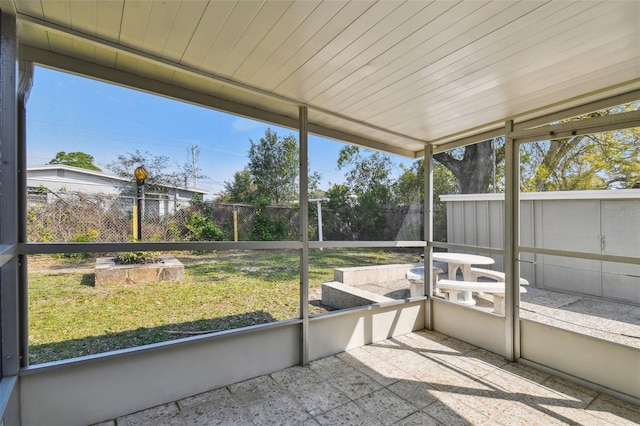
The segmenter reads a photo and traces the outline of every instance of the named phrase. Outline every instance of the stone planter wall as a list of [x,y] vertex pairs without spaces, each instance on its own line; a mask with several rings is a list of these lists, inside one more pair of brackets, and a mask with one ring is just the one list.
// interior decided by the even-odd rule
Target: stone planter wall
[[97,258],[95,268],[95,287],[102,286],[128,284],[137,284],[158,281],[179,281],[184,279],[184,265],[174,257],[169,255],[159,256],[159,262],[144,264],[116,264],[114,257],[107,257]]

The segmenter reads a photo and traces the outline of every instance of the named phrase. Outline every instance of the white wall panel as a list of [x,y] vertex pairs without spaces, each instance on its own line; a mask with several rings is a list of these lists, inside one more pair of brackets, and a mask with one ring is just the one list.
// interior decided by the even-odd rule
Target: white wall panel
[[128,354],[78,363],[70,361],[66,365],[52,368],[35,368],[31,371],[23,372],[21,378],[21,394],[22,424],[27,425],[67,426],[92,424],[176,400],[222,386],[282,369],[297,364],[299,360],[299,323],[288,326],[259,330],[249,333],[231,335],[226,338],[212,340],[196,339],[185,345],[165,344],[163,348],[150,351],[129,351]]
[[612,390],[619,392],[640,400],[640,350],[568,331],[531,321],[521,320],[521,352],[522,358]]

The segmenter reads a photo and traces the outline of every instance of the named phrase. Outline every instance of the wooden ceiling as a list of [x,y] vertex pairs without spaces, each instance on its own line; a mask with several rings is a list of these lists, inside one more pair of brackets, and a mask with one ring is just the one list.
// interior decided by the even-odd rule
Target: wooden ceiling
[[640,1],[356,1],[250,1],[0,0],[2,10],[17,15],[20,56],[27,60],[295,128],[299,106],[309,106],[309,130],[315,133],[412,157],[420,154],[426,142],[437,146],[464,137],[503,127],[506,119],[522,120],[640,89]]

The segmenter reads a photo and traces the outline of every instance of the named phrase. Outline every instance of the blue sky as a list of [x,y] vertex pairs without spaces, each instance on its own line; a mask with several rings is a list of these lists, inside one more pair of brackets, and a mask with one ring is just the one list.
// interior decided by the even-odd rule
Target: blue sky
[[[208,199],[222,190],[224,181],[231,181],[234,173],[246,166],[250,140],[257,141],[269,127],[281,136],[292,134],[297,138],[297,130],[284,128],[108,84],[36,66],[33,87],[27,105],[27,146],[28,166],[46,164],[60,151],[70,152],[79,151],[92,155],[95,159],[95,164],[105,172],[109,172],[107,165],[120,156],[136,149],[170,157],[170,166],[191,162],[190,147],[196,144],[199,149],[198,165],[209,178],[198,180],[198,188],[209,191]],[[310,135],[309,141],[310,169],[319,172],[322,178],[321,189],[328,189],[331,183],[343,182],[343,172],[336,169],[336,163],[342,143]],[[411,160],[397,158],[407,165]]]

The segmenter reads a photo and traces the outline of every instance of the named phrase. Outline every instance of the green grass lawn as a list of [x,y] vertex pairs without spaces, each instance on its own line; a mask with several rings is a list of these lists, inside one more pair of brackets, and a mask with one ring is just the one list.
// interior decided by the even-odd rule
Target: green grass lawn
[[[185,279],[177,283],[170,282],[94,287],[93,260],[58,260],[43,256],[35,257],[30,269],[28,288],[29,302],[29,362],[35,364],[105,352],[186,337],[196,334],[219,331],[299,317],[299,270],[300,260],[298,251],[230,251],[195,255],[182,252],[173,254],[185,264]],[[319,303],[319,291],[322,282],[333,280],[333,269],[339,267],[415,262],[417,258],[417,250],[336,249],[312,252],[310,258],[310,297],[309,312],[313,314],[326,311]]]

